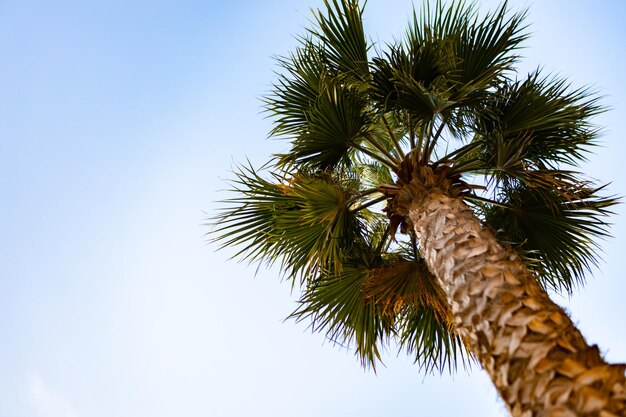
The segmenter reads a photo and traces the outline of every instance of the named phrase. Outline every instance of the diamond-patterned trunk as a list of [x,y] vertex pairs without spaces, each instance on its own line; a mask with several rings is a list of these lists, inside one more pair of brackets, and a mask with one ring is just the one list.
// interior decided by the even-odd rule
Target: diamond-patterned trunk
[[466,341],[473,353],[488,373],[513,416],[531,417],[626,416],[626,390],[625,365],[610,365],[603,360],[596,346],[589,346],[564,310],[552,302],[513,250],[500,245],[491,231],[483,227],[470,209],[458,198],[448,196],[435,187],[426,192],[421,190],[419,198],[413,198],[408,213],[428,266],[437,277],[446,294],[454,317],[456,329]]

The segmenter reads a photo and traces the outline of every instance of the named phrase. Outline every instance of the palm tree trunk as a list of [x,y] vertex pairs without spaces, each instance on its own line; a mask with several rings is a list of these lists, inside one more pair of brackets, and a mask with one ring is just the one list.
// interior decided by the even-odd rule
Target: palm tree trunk
[[439,280],[451,307],[457,330],[489,375],[513,416],[531,417],[626,416],[626,365],[610,365],[603,360],[596,346],[589,346],[564,310],[552,302],[514,251],[499,244],[492,231],[484,228],[468,206],[458,198],[449,196],[436,188],[413,195],[408,214],[429,267]]

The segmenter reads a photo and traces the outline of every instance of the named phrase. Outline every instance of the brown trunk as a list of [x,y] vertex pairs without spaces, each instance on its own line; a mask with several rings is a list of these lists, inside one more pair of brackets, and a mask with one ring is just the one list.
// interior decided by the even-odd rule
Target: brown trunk
[[468,344],[472,352],[489,374],[512,415],[527,417],[626,416],[626,390],[625,365],[609,365],[602,358],[596,346],[589,346],[564,310],[552,302],[514,251],[499,244],[491,231],[482,227],[475,215],[459,198],[449,196],[436,188],[417,190],[413,189],[408,214],[428,266],[437,277],[446,294],[454,317],[456,329]]

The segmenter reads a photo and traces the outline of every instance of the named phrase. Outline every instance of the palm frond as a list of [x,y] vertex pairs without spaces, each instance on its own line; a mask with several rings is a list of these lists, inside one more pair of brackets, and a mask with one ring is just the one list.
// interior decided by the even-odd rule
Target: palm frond
[[411,44],[421,44],[436,39],[454,38],[458,36],[476,14],[474,5],[463,0],[453,2],[449,5],[440,0],[436,0],[434,5],[430,2],[424,2],[421,10],[419,14],[414,10],[407,34],[407,41]]
[[351,211],[349,201],[357,193],[356,184],[329,175],[300,173],[294,176],[286,177],[275,174],[272,182],[266,179],[250,166],[244,166],[235,172],[237,179],[231,183],[238,196],[225,201],[227,205],[215,219],[214,241],[219,242],[222,247],[238,246],[242,248],[234,256],[251,262],[264,261],[270,264],[280,260],[282,268],[289,278],[307,279],[309,275],[322,268],[340,270],[346,255],[354,252],[363,241],[363,226],[359,213]]
[[489,13],[481,18],[478,14],[464,13],[471,18],[462,20],[462,28],[455,46],[455,53],[458,58],[452,76],[456,77],[459,85],[456,89],[454,96],[465,101],[472,96],[481,96],[487,89],[492,87],[502,76],[505,71],[512,69],[512,64],[518,59],[514,52],[528,36],[525,32],[526,26],[521,25],[526,17],[526,12],[517,13],[509,16],[506,0],[495,12]]
[[304,291],[300,301],[300,306],[290,317],[300,321],[304,319],[310,320],[312,331],[325,332],[328,338],[334,342],[344,345],[354,345],[363,364],[375,367],[376,361],[380,359],[381,350],[389,340],[390,326],[378,312],[375,301],[367,300],[363,292],[363,287],[368,278],[368,270],[367,266],[351,265],[345,267],[342,272],[333,274],[325,272]]
[[523,160],[532,164],[553,168],[561,164],[576,165],[585,158],[585,154],[595,143],[598,131],[591,123],[590,118],[605,110],[598,103],[599,97],[587,89],[572,89],[565,80],[550,76],[542,78],[538,70],[523,81],[505,82],[486,104],[486,109],[478,119],[476,129],[485,144],[484,160],[488,160],[497,148],[497,140],[512,144],[519,148],[518,153]]
[[234,171],[235,179],[230,181],[231,187],[230,191],[238,196],[223,201],[224,205],[219,212],[212,220],[211,224],[214,229],[210,231],[214,237],[212,241],[220,244],[219,248],[238,247],[239,251],[232,257],[252,262],[261,261],[273,262],[278,254],[278,248],[272,236],[277,234],[277,229],[275,213],[295,206],[297,202],[295,197],[284,193],[279,178],[275,178],[279,182],[272,182],[263,177],[249,164],[240,166]]
[[611,213],[610,208],[619,202],[616,197],[603,197],[598,194],[603,188],[594,188],[588,183],[573,180],[570,178],[561,182],[560,188],[533,188],[523,185],[503,189],[498,206],[493,206],[485,211],[485,219],[487,224],[496,229],[501,238],[519,248],[529,262],[529,267],[537,272],[537,277],[554,290],[571,292],[576,285],[584,282],[585,273],[597,264],[599,257],[598,239],[608,236],[608,224],[605,219]]
[[399,345],[403,347],[407,353],[415,358],[415,362],[426,372],[431,372],[435,370],[442,372],[446,369],[452,371],[456,369],[458,363],[466,365],[470,356],[461,338],[451,330],[448,321],[437,310],[427,308],[421,305],[408,305],[397,326],[399,330]]
[[269,135],[290,137],[300,135],[307,127],[307,114],[317,101],[321,91],[325,88],[325,81],[328,77],[332,77],[328,70],[327,60],[322,49],[317,46],[307,39],[301,39],[301,46],[288,56],[277,58],[277,62],[284,72],[277,75],[278,81],[274,84],[272,93],[264,97],[265,110],[274,118],[274,126]]
[[333,274],[325,272],[306,289],[301,298],[299,307],[290,317],[300,321],[305,319],[310,320],[313,331],[324,332],[330,340],[345,346],[354,345],[356,353],[364,364],[374,367],[381,358],[381,351],[395,340],[415,357],[415,362],[428,371],[435,369],[442,370],[448,367],[452,370],[456,365],[457,356],[463,357],[462,347],[450,324],[449,308],[435,278],[428,270],[423,261],[418,262],[393,255],[378,265],[370,265],[356,262],[344,268],[342,272]]
[[409,45],[408,53],[402,45],[392,46],[390,51],[385,53],[383,57],[373,59],[373,69],[371,85],[371,95],[377,106],[383,111],[407,111],[418,120],[430,120],[436,113],[444,110],[454,104],[448,100],[450,93],[442,77],[447,70],[447,61],[451,57],[445,52],[451,48],[447,40],[433,40],[429,43]]
[[526,148],[530,146],[533,139],[531,135],[506,139],[498,132],[494,132],[491,136],[490,140],[483,143],[474,142],[456,153],[460,157],[455,168],[457,172],[470,172],[481,173],[486,177],[487,185],[496,192],[501,189],[521,185],[532,188],[550,189],[554,191],[564,190],[568,194],[572,184],[576,182],[574,171],[555,169],[548,169],[540,165],[535,165],[526,158]]
[[319,27],[319,31],[315,29],[310,30],[311,34],[320,39],[330,61],[339,74],[361,80],[366,80],[369,74],[368,47],[363,28],[362,11],[357,0],[324,0],[327,14],[314,13]]
[[447,320],[449,308],[444,295],[435,278],[428,269],[422,258],[418,261],[407,259],[394,255],[381,266],[371,270],[363,290],[367,299],[375,300],[381,311],[390,317],[406,305],[415,304],[438,311],[439,316]]
[[373,162],[366,162],[359,164],[354,167],[354,171],[359,177],[363,186],[366,188],[375,188],[382,184],[390,184],[394,182],[389,168],[375,161]]
[[420,15],[415,14],[403,45],[393,45],[383,57],[374,59],[373,88],[375,98],[384,109],[406,108],[421,119],[454,107],[477,103],[496,83],[506,70],[510,70],[517,57],[513,53],[527,37],[522,24],[526,13],[520,13],[509,16],[506,2],[496,11],[481,18],[476,12],[472,4],[461,1],[454,2],[447,6],[438,0],[432,8],[427,2]]
[[299,135],[292,140],[292,148],[288,154],[280,155],[280,164],[294,163],[320,169],[332,168],[340,164],[350,165],[350,153],[363,139],[370,125],[369,116],[362,97],[355,91],[344,84],[329,81],[316,99],[316,103],[304,113],[306,123]]

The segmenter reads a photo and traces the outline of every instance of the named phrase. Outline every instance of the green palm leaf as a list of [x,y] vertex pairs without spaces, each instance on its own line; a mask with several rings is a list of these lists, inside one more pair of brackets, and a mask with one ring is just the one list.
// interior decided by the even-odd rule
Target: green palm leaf
[[340,344],[354,344],[356,351],[364,365],[375,365],[375,361],[380,359],[380,350],[389,338],[389,325],[377,311],[375,301],[365,299],[362,289],[368,278],[368,267],[348,265],[339,273],[331,273],[325,272],[305,289],[300,301],[300,306],[290,317],[299,321],[305,319],[310,320],[313,331],[324,331],[329,339]]
[[426,43],[419,43],[415,40],[409,42],[408,48],[402,45],[392,46],[391,51],[386,53],[382,58],[373,58],[374,67],[372,76],[371,93],[379,108],[384,111],[401,110],[408,111],[419,120],[430,120],[436,113],[444,110],[452,104],[448,99],[450,95],[449,86],[445,84],[444,74],[448,71],[451,45],[449,41],[436,39]]
[[273,93],[264,98],[265,108],[275,119],[274,127],[270,133],[272,135],[289,137],[300,134],[307,129],[307,119],[306,115],[315,104],[321,91],[325,88],[325,79],[331,76],[328,72],[327,65],[327,59],[321,49],[308,40],[304,39],[300,48],[287,57],[278,58],[278,62],[284,73],[278,75],[278,82],[274,84]]
[[485,211],[486,223],[497,229],[503,240],[519,246],[530,266],[545,284],[557,291],[565,290],[571,293],[576,284],[583,284],[585,272],[597,265],[598,253],[597,239],[608,236],[608,226],[604,219],[610,213],[609,208],[617,203],[617,199],[613,197],[602,197],[598,195],[602,188],[592,188],[589,184],[571,179],[562,182],[560,188],[550,189],[532,188],[522,185],[504,190],[499,201],[501,205],[491,207]]
[[401,317],[399,326],[399,344],[405,348],[407,353],[415,358],[415,362],[426,372],[436,370],[442,372],[446,369],[451,371],[456,369],[458,363],[467,364],[466,360],[469,356],[464,343],[459,336],[452,332],[445,316],[443,316],[436,310],[419,305],[409,305]]
[[415,362],[427,370],[454,368],[457,356],[465,355],[462,344],[451,328],[448,306],[434,277],[428,270],[422,260],[418,262],[393,255],[377,267],[356,262],[346,266],[342,272],[333,274],[325,271],[306,288],[301,298],[299,308],[290,316],[299,321],[306,319],[311,321],[313,331],[324,332],[330,340],[343,345],[353,344],[363,364],[375,367],[376,360],[380,360],[381,351],[394,340],[404,345],[409,353],[415,357]]
[[215,220],[215,241],[226,247],[237,245],[243,247],[234,256],[251,262],[265,261],[270,264],[281,259],[282,268],[290,278],[300,277],[304,279],[311,273],[322,268],[341,270],[346,253],[353,253],[363,241],[362,231],[363,227],[359,213],[350,210],[351,199],[357,192],[352,182],[344,178],[303,173],[294,176],[286,177],[275,174],[272,181],[265,179],[251,167],[242,167],[237,172],[233,190],[241,196],[226,201],[227,205]]
[[324,0],[326,14],[314,13],[320,30],[310,30],[312,35],[320,39],[332,66],[337,69],[338,73],[344,76],[349,76],[359,80],[367,79],[369,72],[369,63],[367,55],[368,47],[363,28],[362,11],[356,0]]
[[553,77],[540,77],[540,72],[535,72],[522,82],[505,82],[495,94],[491,96],[481,117],[477,119],[476,129],[484,143],[484,159],[488,160],[490,156],[499,147],[494,141],[500,140],[518,148],[520,159],[532,164],[553,168],[560,164],[576,164],[585,159],[585,154],[594,144],[598,131],[590,122],[590,118],[604,110],[598,103],[598,97],[587,89],[578,89],[572,90],[564,80]]
[[471,8],[462,14],[467,17],[462,20],[462,28],[455,44],[457,59],[455,69],[452,76],[456,77],[460,85],[457,89],[455,96],[468,98],[472,95],[476,96],[476,90],[483,92],[488,88],[493,86],[495,81],[501,79],[504,72],[512,69],[512,65],[518,58],[513,53],[528,36],[524,31],[526,27],[522,25],[526,13],[519,13],[508,16],[507,4],[505,1],[496,12],[487,14],[482,18],[471,12]]
[[381,311],[392,318],[395,311],[407,304],[417,304],[436,311],[444,320],[448,314],[448,305],[435,277],[430,273],[425,263],[421,258],[419,261],[393,256],[381,266],[370,270],[368,280],[364,287],[364,292],[367,298],[375,300]]
[[341,163],[350,164],[350,151],[362,141],[369,125],[368,116],[362,97],[353,90],[339,83],[328,83],[318,97],[316,103],[305,113],[306,121],[306,130],[302,131],[292,142],[292,147],[288,155],[281,156],[281,161],[297,163],[322,169],[331,168]]

